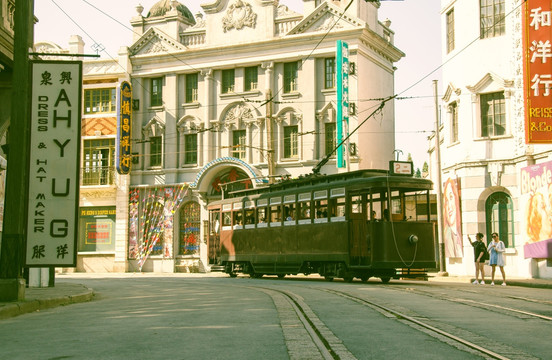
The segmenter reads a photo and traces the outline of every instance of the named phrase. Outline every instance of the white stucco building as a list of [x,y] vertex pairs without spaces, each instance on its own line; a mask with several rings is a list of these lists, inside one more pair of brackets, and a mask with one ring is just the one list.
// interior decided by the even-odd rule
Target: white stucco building
[[[394,142],[394,124],[393,101],[388,101],[382,111],[373,117],[368,117],[385,98],[394,95],[394,65],[404,54],[393,45],[393,31],[378,19],[378,2],[355,1],[346,9],[348,1],[304,0],[303,14],[298,14],[272,0],[213,0],[202,3],[203,14],[192,15],[182,3],[167,0],[158,2],[148,11],[139,6],[131,22],[135,34],[133,43],[128,50],[134,102],[132,132],[134,160],[130,178],[130,225],[128,245],[128,271],[208,271],[207,215],[206,204],[222,196],[221,184],[233,182],[232,188],[264,185],[269,177],[307,175],[335,146],[337,113],[335,73],[336,43],[338,39],[348,43],[351,66],[349,78],[350,130],[362,125],[351,137],[349,169],[374,168],[386,169],[393,158]],[[348,168],[337,169],[335,157],[322,167],[321,173],[334,173]]]
[[[549,233],[532,238],[530,228],[536,225],[536,221],[529,217],[530,194],[522,189],[522,173],[527,173],[527,167],[536,164],[533,171],[540,171],[552,158],[552,146],[545,144],[526,144],[525,122],[524,63],[522,12],[524,0],[491,0],[469,1],[442,0],[443,83],[441,85],[441,147],[442,182],[448,179],[456,180],[459,190],[461,221],[460,231],[463,237],[455,243],[460,246],[460,250],[447,249],[447,271],[452,274],[474,274],[473,251],[467,239],[468,233],[474,241],[474,234],[478,232],[485,234],[485,241],[491,241],[491,232],[497,232],[506,245],[506,273],[511,276],[552,278],[552,263],[550,258],[530,256],[526,246],[552,237]],[[542,209],[548,213],[542,219],[543,224],[550,221],[551,204],[547,200]],[[432,176],[435,180],[436,167],[434,143],[432,138],[431,150],[432,160]]]

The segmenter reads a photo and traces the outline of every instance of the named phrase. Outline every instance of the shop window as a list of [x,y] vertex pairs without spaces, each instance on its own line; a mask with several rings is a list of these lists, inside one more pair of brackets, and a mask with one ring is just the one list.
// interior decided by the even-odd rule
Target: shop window
[[180,219],[179,225],[180,225],[179,248],[179,255],[192,255],[197,254],[199,250],[200,240],[201,212],[199,203],[191,201],[193,202],[188,202],[183,205],[180,211]]

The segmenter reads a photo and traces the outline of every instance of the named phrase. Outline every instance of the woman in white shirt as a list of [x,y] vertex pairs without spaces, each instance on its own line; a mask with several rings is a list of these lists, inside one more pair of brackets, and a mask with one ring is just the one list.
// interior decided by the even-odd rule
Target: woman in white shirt
[[494,281],[496,266],[498,265],[501,271],[503,279],[502,285],[506,287],[506,278],[504,268],[505,263],[504,262],[504,253],[506,249],[504,243],[500,241],[497,233],[493,231],[492,235],[492,240],[488,246],[488,251],[490,255],[490,259],[489,263],[492,267],[492,280],[491,285],[494,285]]

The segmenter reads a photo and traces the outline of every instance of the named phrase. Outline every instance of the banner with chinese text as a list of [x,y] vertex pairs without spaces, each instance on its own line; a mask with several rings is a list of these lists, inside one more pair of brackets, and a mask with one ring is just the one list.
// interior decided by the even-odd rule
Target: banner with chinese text
[[31,61],[31,111],[28,216],[25,266],[34,267],[56,266],[63,267],[76,267],[77,253],[80,152],[82,80],[82,61]]
[[526,144],[552,143],[552,95],[551,91],[552,81],[552,20],[551,12],[552,6],[550,0],[527,0],[524,5],[523,22],[524,62],[525,126]]

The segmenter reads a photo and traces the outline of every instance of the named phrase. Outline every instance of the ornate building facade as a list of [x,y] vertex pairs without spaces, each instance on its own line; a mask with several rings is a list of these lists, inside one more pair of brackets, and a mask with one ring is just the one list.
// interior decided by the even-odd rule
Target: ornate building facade
[[[128,251],[128,271],[208,271],[207,204],[224,196],[224,192],[248,187],[265,186],[269,179],[306,175],[327,155],[331,158],[320,170],[324,173],[370,168],[387,168],[394,151],[394,104],[390,100],[376,116],[370,116],[384,98],[394,95],[394,63],[405,55],[392,44],[394,34],[387,24],[378,21],[378,2],[355,1],[349,8],[346,1],[304,0],[303,14],[296,13],[272,0],[213,0],[202,4],[203,14],[192,15],[184,5],[176,1],[159,1],[147,13],[140,5],[131,21],[135,36],[128,52],[133,91],[134,107],[132,130],[133,161],[130,179],[130,193]],[[337,100],[336,71],[336,46],[338,39],[348,43],[349,71],[349,127],[351,134],[347,167],[337,169],[335,156],[330,155],[336,145]]]
[[[544,169],[552,159],[552,146],[545,144],[526,144],[523,44],[523,0],[503,0],[470,2],[442,0],[443,81],[442,85],[440,146],[443,183],[454,184],[449,200],[445,189],[445,220],[450,214],[457,213],[455,229],[445,234],[447,249],[447,270],[453,274],[473,274],[473,252],[467,238],[468,233],[474,241],[474,234],[480,232],[486,235],[485,240],[491,242],[491,234],[496,231],[507,248],[505,255],[507,272],[513,276],[552,278],[552,255],[547,256],[545,252],[534,252],[530,248],[542,245],[552,237],[552,228],[548,224],[552,218],[551,205],[547,199],[539,206],[543,212],[538,221],[530,217],[534,194],[524,189],[524,178]],[[436,180],[436,155],[433,137],[431,145],[432,177]],[[548,198],[548,188],[541,191]],[[532,237],[535,231],[543,233]],[[457,207],[452,206],[455,196]],[[454,224],[454,219],[444,223]],[[531,229],[538,225],[538,230]]]

